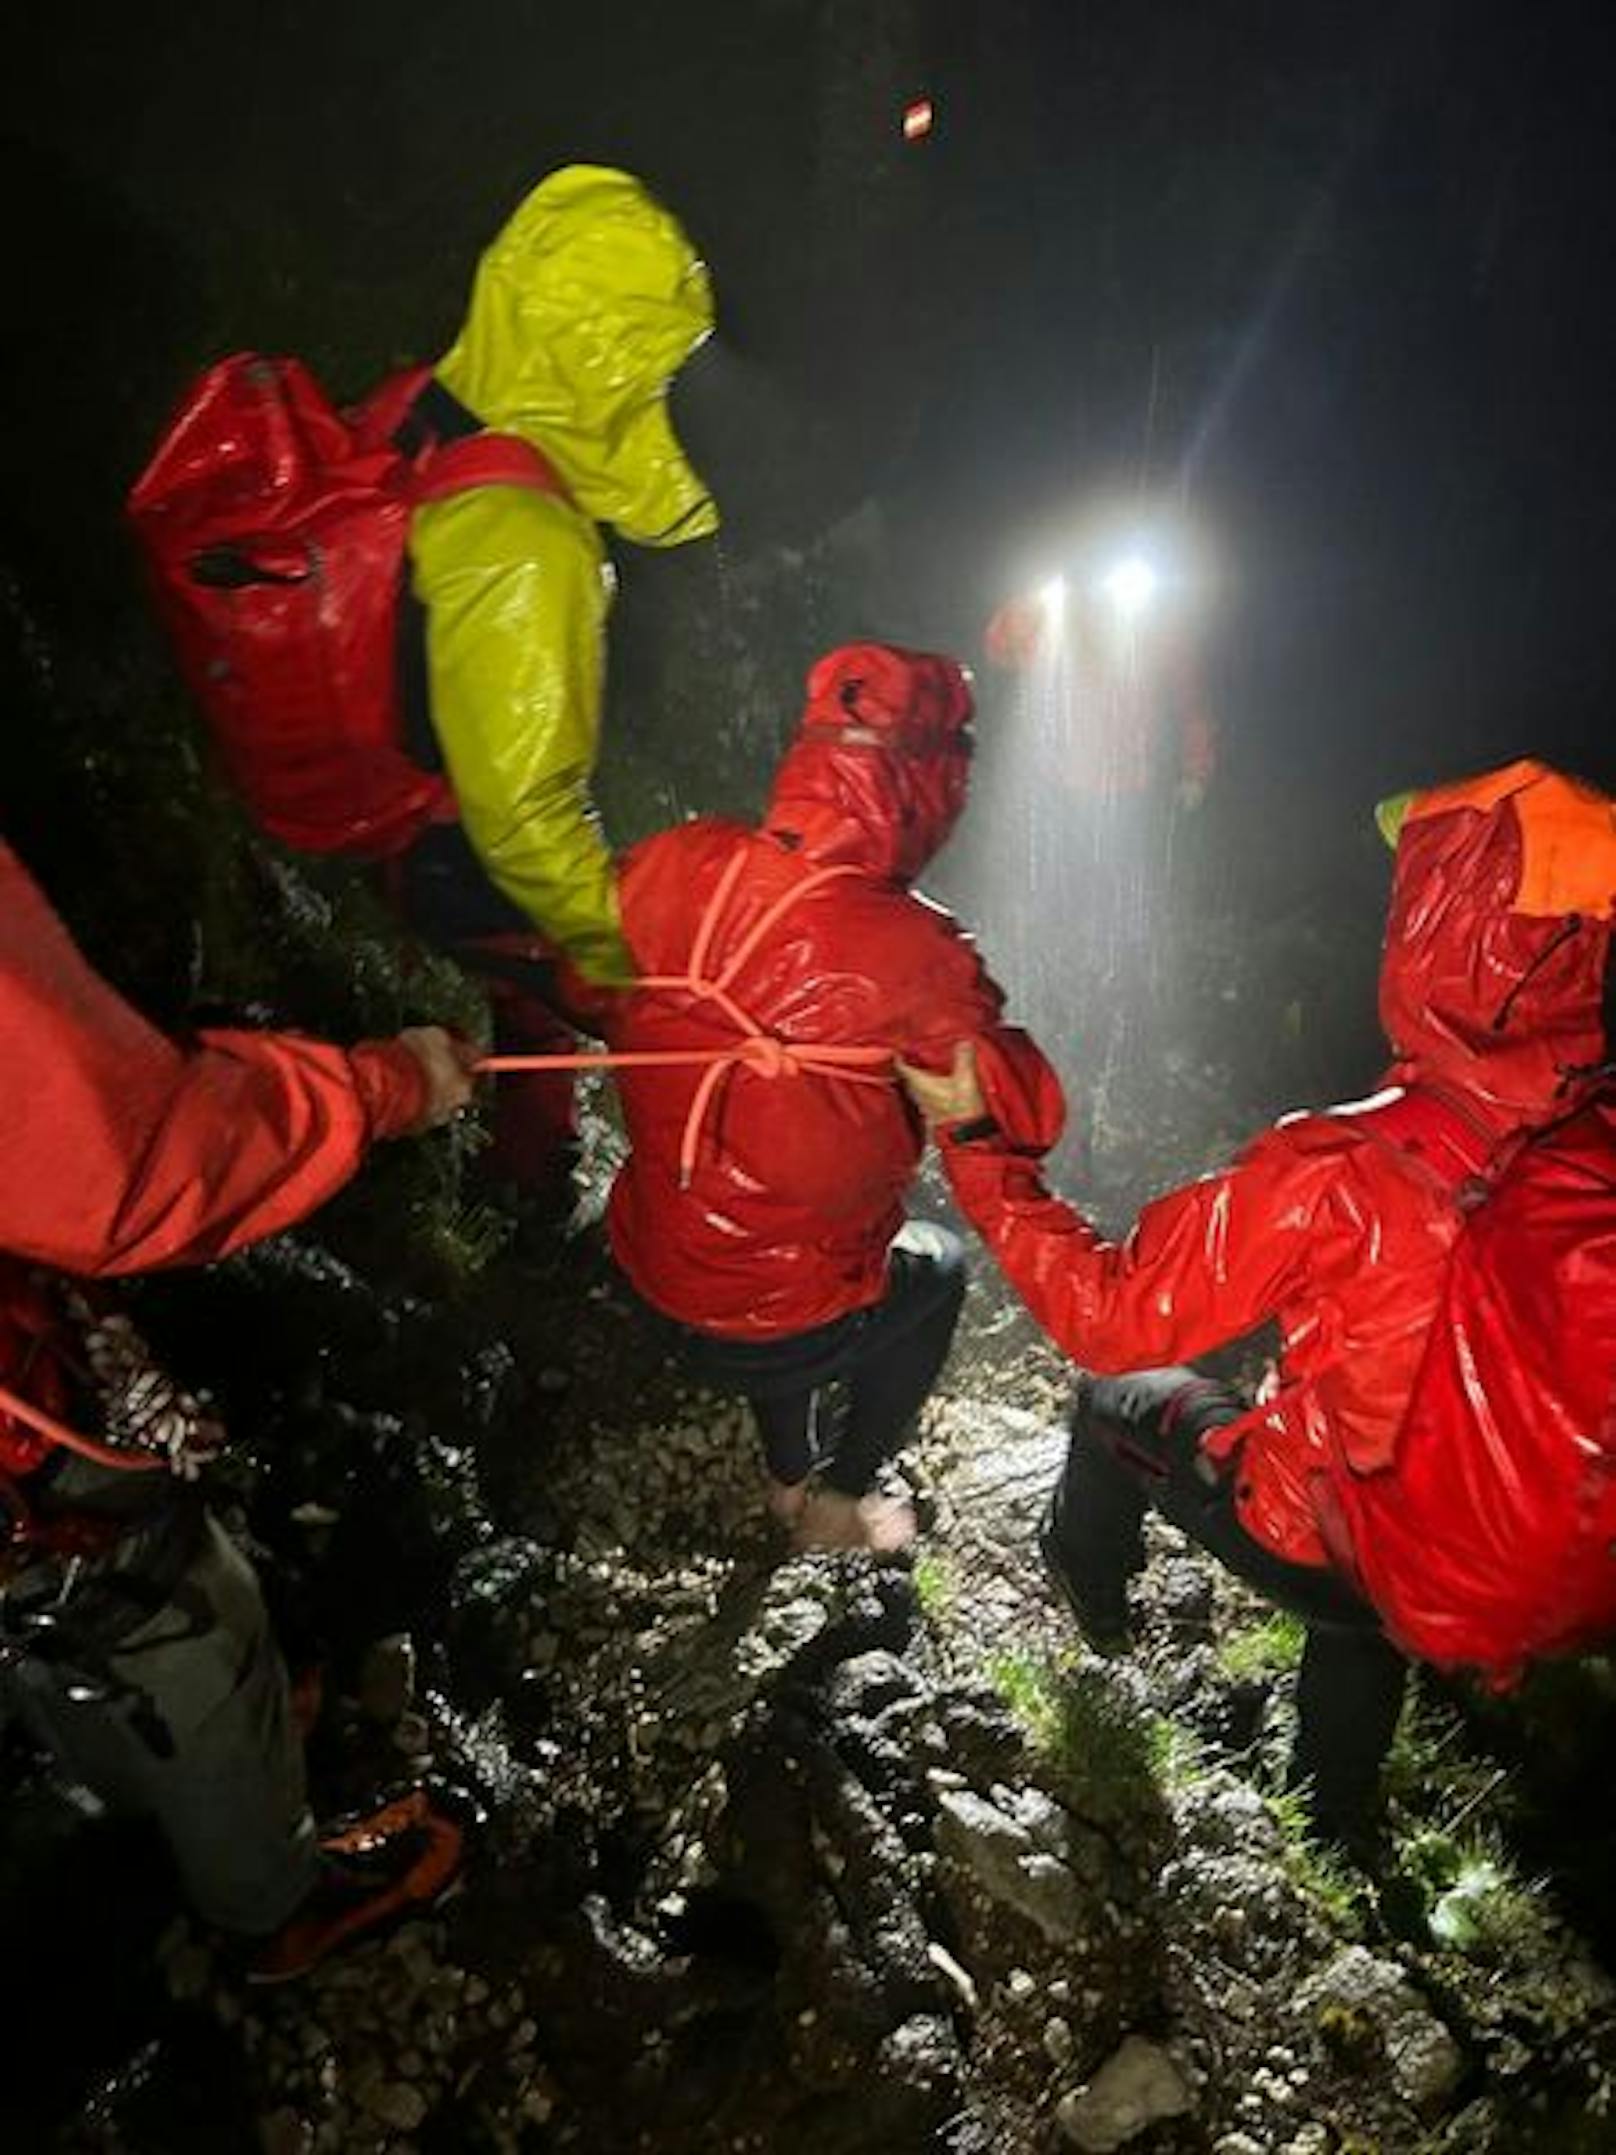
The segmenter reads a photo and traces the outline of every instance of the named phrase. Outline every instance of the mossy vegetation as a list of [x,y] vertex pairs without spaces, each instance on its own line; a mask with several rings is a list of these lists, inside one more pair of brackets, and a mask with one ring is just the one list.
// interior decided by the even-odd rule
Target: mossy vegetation
[[1040,1648],[1016,1648],[995,1656],[988,1664],[988,1677],[1048,1769],[1055,1792],[1086,1819],[1128,1838],[1153,1839],[1166,1830],[1166,1792],[1195,1773],[1193,1745],[1177,1725],[1134,1701],[1105,1666],[1071,1652],[1055,1654]]
[[1223,1633],[1215,1644],[1220,1667],[1231,1680],[1240,1682],[1292,1671],[1299,1666],[1305,1639],[1305,1627],[1299,1619],[1285,1611],[1272,1610],[1257,1621]]
[[958,1589],[953,1566],[942,1551],[926,1549],[915,1560],[911,1574],[911,1580],[918,1605],[929,1622],[936,1626],[946,1622],[954,1612],[957,1603]]
[[1314,1830],[1304,1793],[1289,1789],[1269,1793],[1265,1798],[1268,1810],[1280,1829],[1286,1869],[1294,1885],[1324,1910],[1334,1924],[1351,1937],[1360,1934],[1370,1891],[1368,1880],[1343,1854],[1320,1841]]

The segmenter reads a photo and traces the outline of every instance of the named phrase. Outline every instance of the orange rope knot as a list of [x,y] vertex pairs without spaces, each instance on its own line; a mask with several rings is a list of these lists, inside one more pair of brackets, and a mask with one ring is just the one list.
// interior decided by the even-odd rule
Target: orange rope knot
[[814,1074],[845,1082],[890,1086],[893,1057],[888,1049],[872,1045],[793,1044],[765,1031],[731,992],[731,985],[785,915],[812,890],[833,880],[863,873],[851,864],[836,864],[809,874],[776,899],[749,931],[717,977],[707,975],[706,964],[719,925],[747,861],[739,852],[728,865],[698,925],[685,974],[642,976],[629,992],[674,994],[706,1000],[719,1010],[741,1037],[726,1047],[588,1053],[487,1056],[475,1067],[491,1073],[531,1070],[698,1067],[701,1071],[680,1141],[679,1187],[691,1187],[707,1116],[724,1081],[739,1067],[768,1080]]
[[759,1033],[747,1039],[733,1054],[733,1062],[745,1064],[758,1077],[769,1079],[801,1075],[805,1064],[788,1044],[771,1035]]

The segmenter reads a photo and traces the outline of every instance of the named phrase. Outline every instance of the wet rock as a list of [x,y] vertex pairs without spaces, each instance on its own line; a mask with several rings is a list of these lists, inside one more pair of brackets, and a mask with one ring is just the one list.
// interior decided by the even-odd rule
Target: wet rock
[[293,2108],[282,2106],[258,2120],[257,2139],[260,2155],[307,2155],[314,2145],[314,2127]]
[[1021,1914],[1052,1942],[1066,1941],[1085,1928],[1091,1909],[1087,1896],[1069,1866],[1047,1846],[1053,1832],[1050,1816],[1059,1810],[1044,1797],[1038,1836],[1009,1812],[971,1790],[943,1791],[938,1799],[938,1846],[971,1873],[989,1897]]
[[936,1714],[947,1748],[951,1771],[963,1774],[969,1783],[987,1787],[1006,1778],[1015,1779],[1025,1772],[1025,1746],[1023,1736],[999,1695],[984,1685],[951,1685],[938,1695]]
[[1215,1587],[1212,1574],[1204,1563],[1171,1555],[1156,1562],[1150,1577],[1150,1599],[1156,1612],[1177,1628],[1188,1631],[1207,1629],[1211,1624],[1215,1598]]
[[1070,2065],[1074,2050],[1074,2039],[1070,2022],[1059,2016],[1052,2016],[1044,2025],[1041,2038],[1044,2053],[1057,2068]]
[[1463,2057],[1450,2032],[1397,1963],[1379,1958],[1359,1944],[1343,1948],[1320,1974],[1300,1988],[1297,2004],[1317,2020],[1327,2014],[1350,2015],[1373,2024],[1396,2088],[1405,2101],[1426,2117],[1438,2112],[1457,2087],[1463,2071]]
[[903,2022],[884,2039],[878,2052],[877,2067],[883,2081],[902,2085],[922,2097],[947,2097],[957,2090],[962,2061],[952,2029],[946,2021],[935,2015],[915,2015]]
[[1266,1715],[1271,1686],[1260,1677],[1218,1684],[1209,1674],[1180,1698],[1177,1710],[1186,1725],[1206,1748],[1209,1756],[1235,1758],[1250,1751],[1259,1739]]
[[1194,2098],[1182,2072],[1163,2049],[1136,2036],[1130,2036],[1100,2069],[1086,2087],[1063,2096],[1056,2109],[1056,2123],[1065,2142],[1089,2155],[1108,2155],[1162,2120],[1185,2115],[1194,2107]]
[[365,2108],[369,2114],[391,2129],[406,2133],[415,2131],[424,2121],[427,2111],[426,2100],[419,2089],[406,2082],[385,2082],[369,2091],[365,2099]]
[[474,1706],[485,1705],[502,1685],[515,1685],[525,1664],[528,1614],[543,1577],[545,1554],[536,1544],[522,1537],[502,1537],[467,1553],[456,1565],[449,1583],[446,1640],[460,1698]]
[[294,1525],[312,1532],[327,1529],[337,1524],[341,1516],[337,1509],[313,1500],[307,1500],[293,1507],[289,1515],[291,1521]]
[[1317,2121],[1310,2121],[1302,2126],[1285,2144],[1279,2155],[1329,2155],[1333,2137],[1328,2127]]
[[1204,1850],[1191,1842],[1162,1870],[1160,1883],[1169,1900],[1174,1931],[1188,1944],[1197,1939],[1215,1941],[1218,1957],[1231,1971],[1261,1984],[1290,1977],[1299,1944],[1318,1936],[1317,1918],[1271,1855]]
[[1199,1779],[1184,1804],[1185,1823],[1193,1823],[1196,1838],[1204,1848],[1250,1855],[1273,1854],[1280,1848],[1280,1830],[1271,1811],[1257,1790],[1226,1772]]
[[436,1378],[441,1389],[435,1398],[430,1380],[416,1383],[417,1402],[426,1408],[429,1418],[455,1428],[467,1424],[472,1433],[486,1435],[523,1404],[525,1390],[513,1351],[505,1341],[485,1341],[458,1362],[440,1351],[428,1364],[430,1377]]

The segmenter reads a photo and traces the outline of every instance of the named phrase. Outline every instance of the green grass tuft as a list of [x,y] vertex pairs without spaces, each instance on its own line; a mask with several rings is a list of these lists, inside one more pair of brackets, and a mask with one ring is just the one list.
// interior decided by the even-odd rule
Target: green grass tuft
[[1265,1795],[1264,1802],[1281,1830],[1286,1871],[1295,1885],[1326,1912],[1334,1924],[1353,1936],[1359,1932],[1369,1893],[1368,1881],[1347,1859],[1321,1844],[1315,1837],[1305,1795],[1300,1790],[1283,1790]]
[[922,1612],[932,1624],[941,1624],[953,1613],[957,1600],[957,1588],[952,1566],[946,1557],[934,1550],[926,1550],[915,1559],[911,1575],[915,1597]]
[[1246,1681],[1294,1670],[1299,1666],[1307,1633],[1302,1621],[1288,1612],[1275,1610],[1258,1622],[1227,1633],[1216,1642],[1216,1657],[1225,1674],[1234,1681]]
[[1131,1701],[1109,1670],[1092,1662],[1030,1649],[1016,1649],[996,1655],[988,1665],[988,1677],[1050,1771],[1067,1805],[1082,1816],[1119,1831],[1151,1839],[1167,1830],[1168,1817],[1163,1790],[1194,1771],[1193,1756],[1182,1733],[1171,1722]]

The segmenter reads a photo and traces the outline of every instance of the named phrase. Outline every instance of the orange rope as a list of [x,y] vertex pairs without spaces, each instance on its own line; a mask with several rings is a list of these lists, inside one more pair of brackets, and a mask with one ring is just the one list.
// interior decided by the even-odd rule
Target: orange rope
[[741,1066],[766,1079],[815,1074],[853,1083],[889,1086],[892,1054],[882,1047],[792,1043],[764,1030],[730,992],[732,983],[785,914],[811,890],[831,880],[861,873],[853,864],[836,864],[818,871],[787,889],[762,915],[715,978],[704,971],[720,920],[745,866],[745,854],[737,853],[726,869],[699,921],[685,974],[642,977],[629,992],[682,993],[712,1001],[743,1037],[734,1045],[720,1048],[489,1056],[478,1060],[479,1073],[619,1068],[700,1067],[703,1071],[687,1116],[680,1147],[680,1185],[690,1187],[705,1121],[724,1079]]
[[[680,1181],[690,1187],[706,1117],[723,1081],[739,1066],[767,1079],[812,1074],[883,1087],[890,1083],[891,1052],[880,1047],[793,1044],[763,1030],[731,993],[729,987],[777,923],[809,890],[837,877],[860,872],[850,864],[838,864],[819,871],[791,887],[763,913],[717,978],[705,978],[704,968],[721,917],[743,869],[745,857],[739,853],[729,865],[699,923],[685,975],[645,977],[634,986],[656,992],[680,992],[713,1000],[744,1037],[725,1048],[497,1055],[480,1058],[474,1068],[486,1074],[617,1068],[703,1068],[680,1141]],[[165,1470],[169,1461],[155,1454],[120,1450],[83,1435],[1,1384],[0,1411],[57,1445],[103,1467],[126,1473]]]
[[4,1386],[0,1386],[0,1410],[54,1443],[99,1465],[125,1472],[163,1470],[168,1468],[167,1458],[148,1453],[133,1453],[105,1445],[74,1430]]

